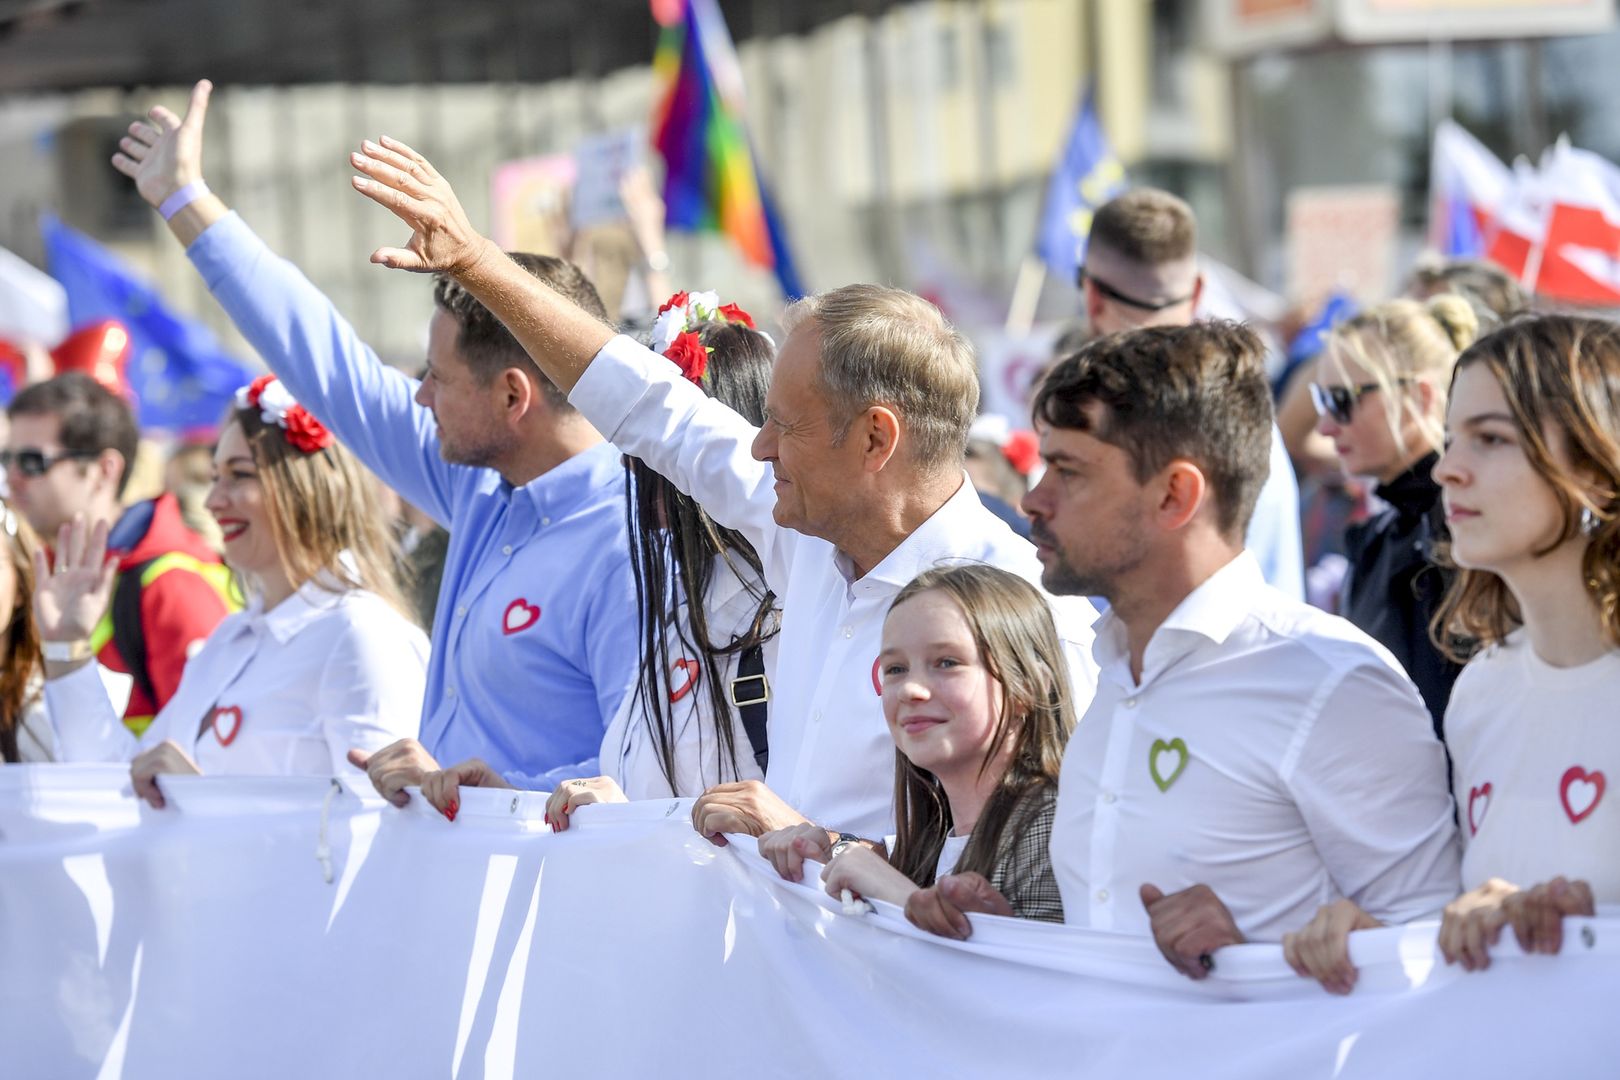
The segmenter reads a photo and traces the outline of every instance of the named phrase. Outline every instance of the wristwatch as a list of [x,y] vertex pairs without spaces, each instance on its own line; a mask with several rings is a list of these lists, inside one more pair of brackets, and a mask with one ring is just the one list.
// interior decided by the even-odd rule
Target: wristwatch
[[836,857],[849,848],[861,843],[861,838],[855,835],[839,831],[836,835],[836,839],[830,849],[830,857]]
[[90,659],[95,652],[89,639],[80,639],[73,641],[46,641],[41,643],[41,650],[43,658],[48,661],[59,662],[71,662]]

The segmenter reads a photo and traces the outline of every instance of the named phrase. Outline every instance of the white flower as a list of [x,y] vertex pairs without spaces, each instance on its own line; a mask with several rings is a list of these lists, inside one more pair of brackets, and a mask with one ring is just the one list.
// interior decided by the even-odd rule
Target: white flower
[[691,322],[700,322],[719,318],[719,310],[721,306],[721,302],[717,292],[711,291],[704,292],[693,292],[689,294],[688,305]]
[[297,401],[278,378],[265,386],[260,395],[259,404],[263,423],[285,427],[285,419],[290,410],[297,407]]
[[686,307],[675,307],[659,315],[655,321],[652,333],[652,350],[661,354],[666,351],[686,328],[688,316]]

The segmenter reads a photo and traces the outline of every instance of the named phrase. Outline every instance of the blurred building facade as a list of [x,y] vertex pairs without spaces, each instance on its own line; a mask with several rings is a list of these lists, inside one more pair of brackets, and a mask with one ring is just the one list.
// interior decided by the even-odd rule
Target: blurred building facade
[[[782,206],[803,276],[812,289],[865,279],[911,284],[943,266],[1000,304],[1032,243],[1046,176],[1087,80],[1094,80],[1103,126],[1134,179],[1182,192],[1201,214],[1205,250],[1279,291],[1288,286],[1286,205],[1292,192],[1321,185],[1362,185],[1391,189],[1398,200],[1401,260],[1420,243],[1432,125],[1451,114],[1505,158],[1538,151],[1563,131],[1584,147],[1620,160],[1620,116],[1604,106],[1620,87],[1616,33],[1468,41],[1407,31],[1382,39],[1351,40],[1343,10],[1380,9],[1379,0],[938,0],[843,5],[812,25],[787,25],[763,2],[721,4],[737,32],[757,152]],[[211,183],[279,251],[296,261],[391,361],[413,366],[422,356],[430,284],[366,264],[371,249],[400,241],[400,227],[348,189],[347,153],[361,138],[386,132],[414,143],[453,180],[475,222],[491,223],[490,177],[503,162],[572,150],[587,134],[647,123],[654,83],[646,63],[536,82],[512,65],[481,80],[477,63],[458,51],[459,62],[428,65],[447,81],[398,83],[384,55],[355,61],[372,82],[323,81],[324,68],[289,61],[288,85],[242,85],[234,70],[275,80],[263,57],[195,72],[219,83],[210,115],[207,172]],[[0,244],[38,261],[38,214],[48,210],[104,241],[152,275],[179,306],[227,328],[162,225],[106,163],[121,127],[153,101],[183,108],[186,87],[173,72],[167,85],[122,89],[9,87],[0,109]],[[712,287],[766,312],[780,301],[770,275],[744,266],[720,238],[671,238],[674,277],[683,285]],[[1435,26],[1466,29],[1459,0],[1383,2],[1383,8],[1435,8]],[[1581,8],[1581,0],[1542,4],[1489,0],[1478,8]],[[1075,303],[1069,283],[1048,282],[1047,309]],[[28,47],[28,30],[0,36],[0,70],[7,50]],[[84,3],[80,20],[119,5]],[[651,42],[643,7],[636,40]]]

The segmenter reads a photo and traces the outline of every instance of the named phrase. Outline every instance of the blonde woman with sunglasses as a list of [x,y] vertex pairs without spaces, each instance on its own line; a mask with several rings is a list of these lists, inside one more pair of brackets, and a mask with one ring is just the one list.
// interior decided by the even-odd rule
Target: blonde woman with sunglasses
[[1334,328],[1309,390],[1319,416],[1317,430],[1331,441],[1346,474],[1374,479],[1381,506],[1367,521],[1352,526],[1345,539],[1350,571],[1341,595],[1340,613],[1391,651],[1417,685],[1440,736],[1445,708],[1460,667],[1442,654],[1429,637],[1429,626],[1445,592],[1446,579],[1431,557],[1446,535],[1439,485],[1431,474],[1442,444],[1447,385],[1459,354],[1478,334],[1478,317],[1465,298],[1447,294],[1427,301],[1398,300],[1367,310]]

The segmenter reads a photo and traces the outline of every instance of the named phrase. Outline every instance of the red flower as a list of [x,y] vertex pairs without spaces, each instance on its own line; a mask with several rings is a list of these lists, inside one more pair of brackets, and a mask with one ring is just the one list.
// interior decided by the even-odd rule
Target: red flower
[[679,308],[683,307],[688,303],[689,293],[685,291],[681,291],[672,295],[658,310],[658,314],[663,314],[675,308]]
[[287,412],[283,425],[288,443],[304,453],[310,454],[326,448],[334,442],[334,436],[302,406],[295,406]]
[[694,383],[700,383],[706,371],[708,353],[697,333],[687,332],[679,335],[666,351],[664,355],[677,365],[685,378]]
[[266,373],[253,380],[249,385],[246,397],[250,407],[258,408],[262,393],[269,384],[277,380],[277,376],[272,373]]
[[751,329],[757,328],[755,322],[751,315],[734,303],[723,305],[719,310],[719,314],[730,322],[740,323]]

